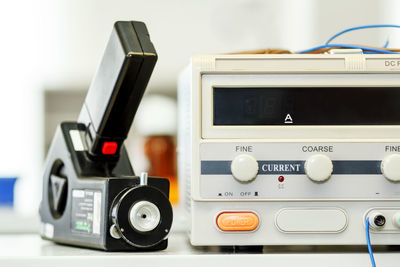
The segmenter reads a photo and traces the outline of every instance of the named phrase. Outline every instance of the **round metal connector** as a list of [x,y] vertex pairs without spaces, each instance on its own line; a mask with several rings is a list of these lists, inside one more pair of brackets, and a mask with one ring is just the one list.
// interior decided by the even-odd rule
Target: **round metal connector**
[[375,229],[379,229],[383,228],[386,223],[386,219],[384,215],[383,214],[378,212],[375,212],[369,215],[370,226]]
[[374,217],[374,224],[379,227],[383,227],[385,225],[386,221],[385,217],[382,215],[378,215]]
[[115,224],[114,224],[110,227],[109,232],[112,238],[113,237],[115,239],[120,239],[121,237],[121,235],[117,228]]
[[159,224],[161,219],[159,210],[156,205],[148,201],[139,201],[133,205],[129,213],[130,222],[133,228],[141,232],[146,232],[151,231],[156,228]]

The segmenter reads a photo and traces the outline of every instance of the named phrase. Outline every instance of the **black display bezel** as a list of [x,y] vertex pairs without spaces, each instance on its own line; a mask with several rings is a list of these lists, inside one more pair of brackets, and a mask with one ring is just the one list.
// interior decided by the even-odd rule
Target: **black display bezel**
[[[350,86],[335,87],[331,86],[305,87],[256,87],[252,86],[246,87],[228,87],[216,86],[212,88],[213,106],[213,126],[291,126],[295,125],[312,126],[384,125],[400,125],[400,87]],[[288,113],[293,120],[286,121]],[[269,101],[269,105],[262,105]],[[272,97],[276,100],[271,101]]]

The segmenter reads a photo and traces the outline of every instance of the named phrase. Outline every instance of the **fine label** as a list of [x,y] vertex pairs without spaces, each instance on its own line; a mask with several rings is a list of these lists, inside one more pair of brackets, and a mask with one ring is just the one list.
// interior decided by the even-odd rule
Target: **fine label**
[[101,210],[101,191],[85,190],[72,190],[72,205],[71,226],[71,230],[75,232],[80,232],[90,234],[100,234]]

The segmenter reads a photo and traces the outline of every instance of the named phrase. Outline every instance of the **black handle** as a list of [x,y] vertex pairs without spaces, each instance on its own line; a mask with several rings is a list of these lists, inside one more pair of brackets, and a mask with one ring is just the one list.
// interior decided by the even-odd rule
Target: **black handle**
[[151,41],[146,27],[143,22],[129,21],[120,21],[116,22],[99,67],[95,76],[92,81],[79,117],[78,122],[83,123],[87,126],[88,130],[87,140],[90,154],[102,157],[118,157],[120,148],[128,133],[141,100],[157,60],[157,54]]

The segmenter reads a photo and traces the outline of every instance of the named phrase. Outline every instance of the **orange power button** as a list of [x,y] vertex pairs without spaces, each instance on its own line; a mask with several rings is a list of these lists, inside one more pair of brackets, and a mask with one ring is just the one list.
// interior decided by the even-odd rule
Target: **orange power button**
[[255,213],[251,212],[223,212],[218,215],[217,220],[217,226],[223,231],[251,231],[257,228],[257,227],[259,223],[258,217]]

